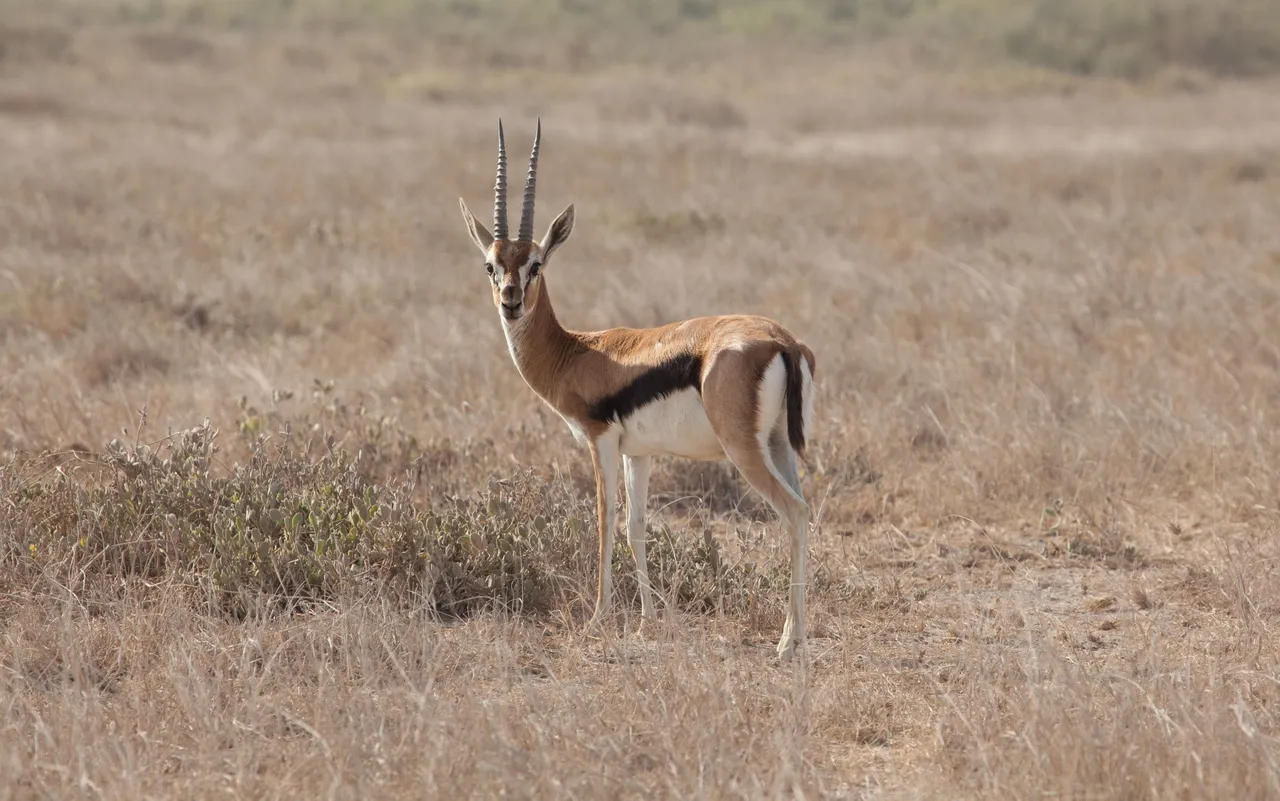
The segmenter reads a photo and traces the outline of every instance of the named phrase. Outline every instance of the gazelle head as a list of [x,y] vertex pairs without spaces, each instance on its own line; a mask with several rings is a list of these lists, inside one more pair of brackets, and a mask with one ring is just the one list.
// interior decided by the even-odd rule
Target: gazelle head
[[534,240],[533,233],[537,166],[540,142],[540,119],[538,125],[529,162],[519,234],[515,240],[509,238],[506,212],[507,164],[502,124],[499,119],[498,153],[494,208],[494,229],[492,234],[476,219],[460,198],[460,205],[470,236],[483,255],[485,267],[490,280],[494,303],[506,325],[514,323],[535,307],[542,296],[540,275],[552,253],[569,238],[574,223],[574,208],[572,203],[555,219],[540,242]]

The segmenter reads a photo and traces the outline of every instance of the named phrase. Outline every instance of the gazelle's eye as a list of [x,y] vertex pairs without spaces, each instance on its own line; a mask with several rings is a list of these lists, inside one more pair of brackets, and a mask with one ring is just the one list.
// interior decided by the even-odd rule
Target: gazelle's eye
[[541,264],[540,262],[535,262],[530,266],[529,275],[530,279],[538,275]]
[[495,269],[493,263],[486,263],[485,267],[488,275],[493,276]]

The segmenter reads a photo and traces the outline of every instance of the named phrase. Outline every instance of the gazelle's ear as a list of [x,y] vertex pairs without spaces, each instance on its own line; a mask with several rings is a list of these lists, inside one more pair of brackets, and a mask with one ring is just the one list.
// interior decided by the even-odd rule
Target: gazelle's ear
[[460,197],[460,204],[463,216],[470,236],[482,254],[487,256],[488,251],[494,240],[490,233],[474,216],[469,210],[464,201]]
[[563,244],[569,237],[573,229],[575,218],[574,204],[570,204],[551,224],[541,243],[542,257],[544,261],[548,260],[551,254]]

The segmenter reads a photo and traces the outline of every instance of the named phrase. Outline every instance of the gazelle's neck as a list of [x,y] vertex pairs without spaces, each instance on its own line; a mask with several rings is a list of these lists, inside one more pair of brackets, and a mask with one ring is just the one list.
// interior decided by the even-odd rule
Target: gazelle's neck
[[524,380],[540,396],[550,401],[563,373],[574,355],[580,348],[580,341],[561,326],[555,315],[544,277],[538,279],[543,282],[537,303],[517,321],[501,320],[510,355]]

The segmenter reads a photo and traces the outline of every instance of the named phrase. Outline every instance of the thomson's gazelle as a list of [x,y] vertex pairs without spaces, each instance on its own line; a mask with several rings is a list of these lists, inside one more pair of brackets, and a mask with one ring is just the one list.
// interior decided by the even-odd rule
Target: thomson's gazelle
[[534,240],[534,199],[540,139],[540,120],[530,159],[518,237],[509,239],[506,210],[506,152],[500,120],[493,235],[460,203],[469,234],[482,254],[511,356],[525,382],[566,421],[576,438],[590,449],[596,480],[599,543],[596,621],[609,609],[612,594],[611,563],[615,526],[619,456],[622,462],[628,509],[627,535],[634,553],[644,618],[655,615],[646,562],[645,507],[652,456],[664,454],[705,461],[728,458],[773,507],[791,533],[792,578],[788,613],[777,651],[788,661],[803,641],[808,508],[802,494],[797,462],[803,455],[812,417],[815,357],[811,350],[780,324],[764,317],[740,315],[704,317],[647,329],[616,328],[597,332],[567,331],[556,319],[543,272],[553,253],[568,240],[574,224],[574,207],[570,205],[552,222],[541,242]]

